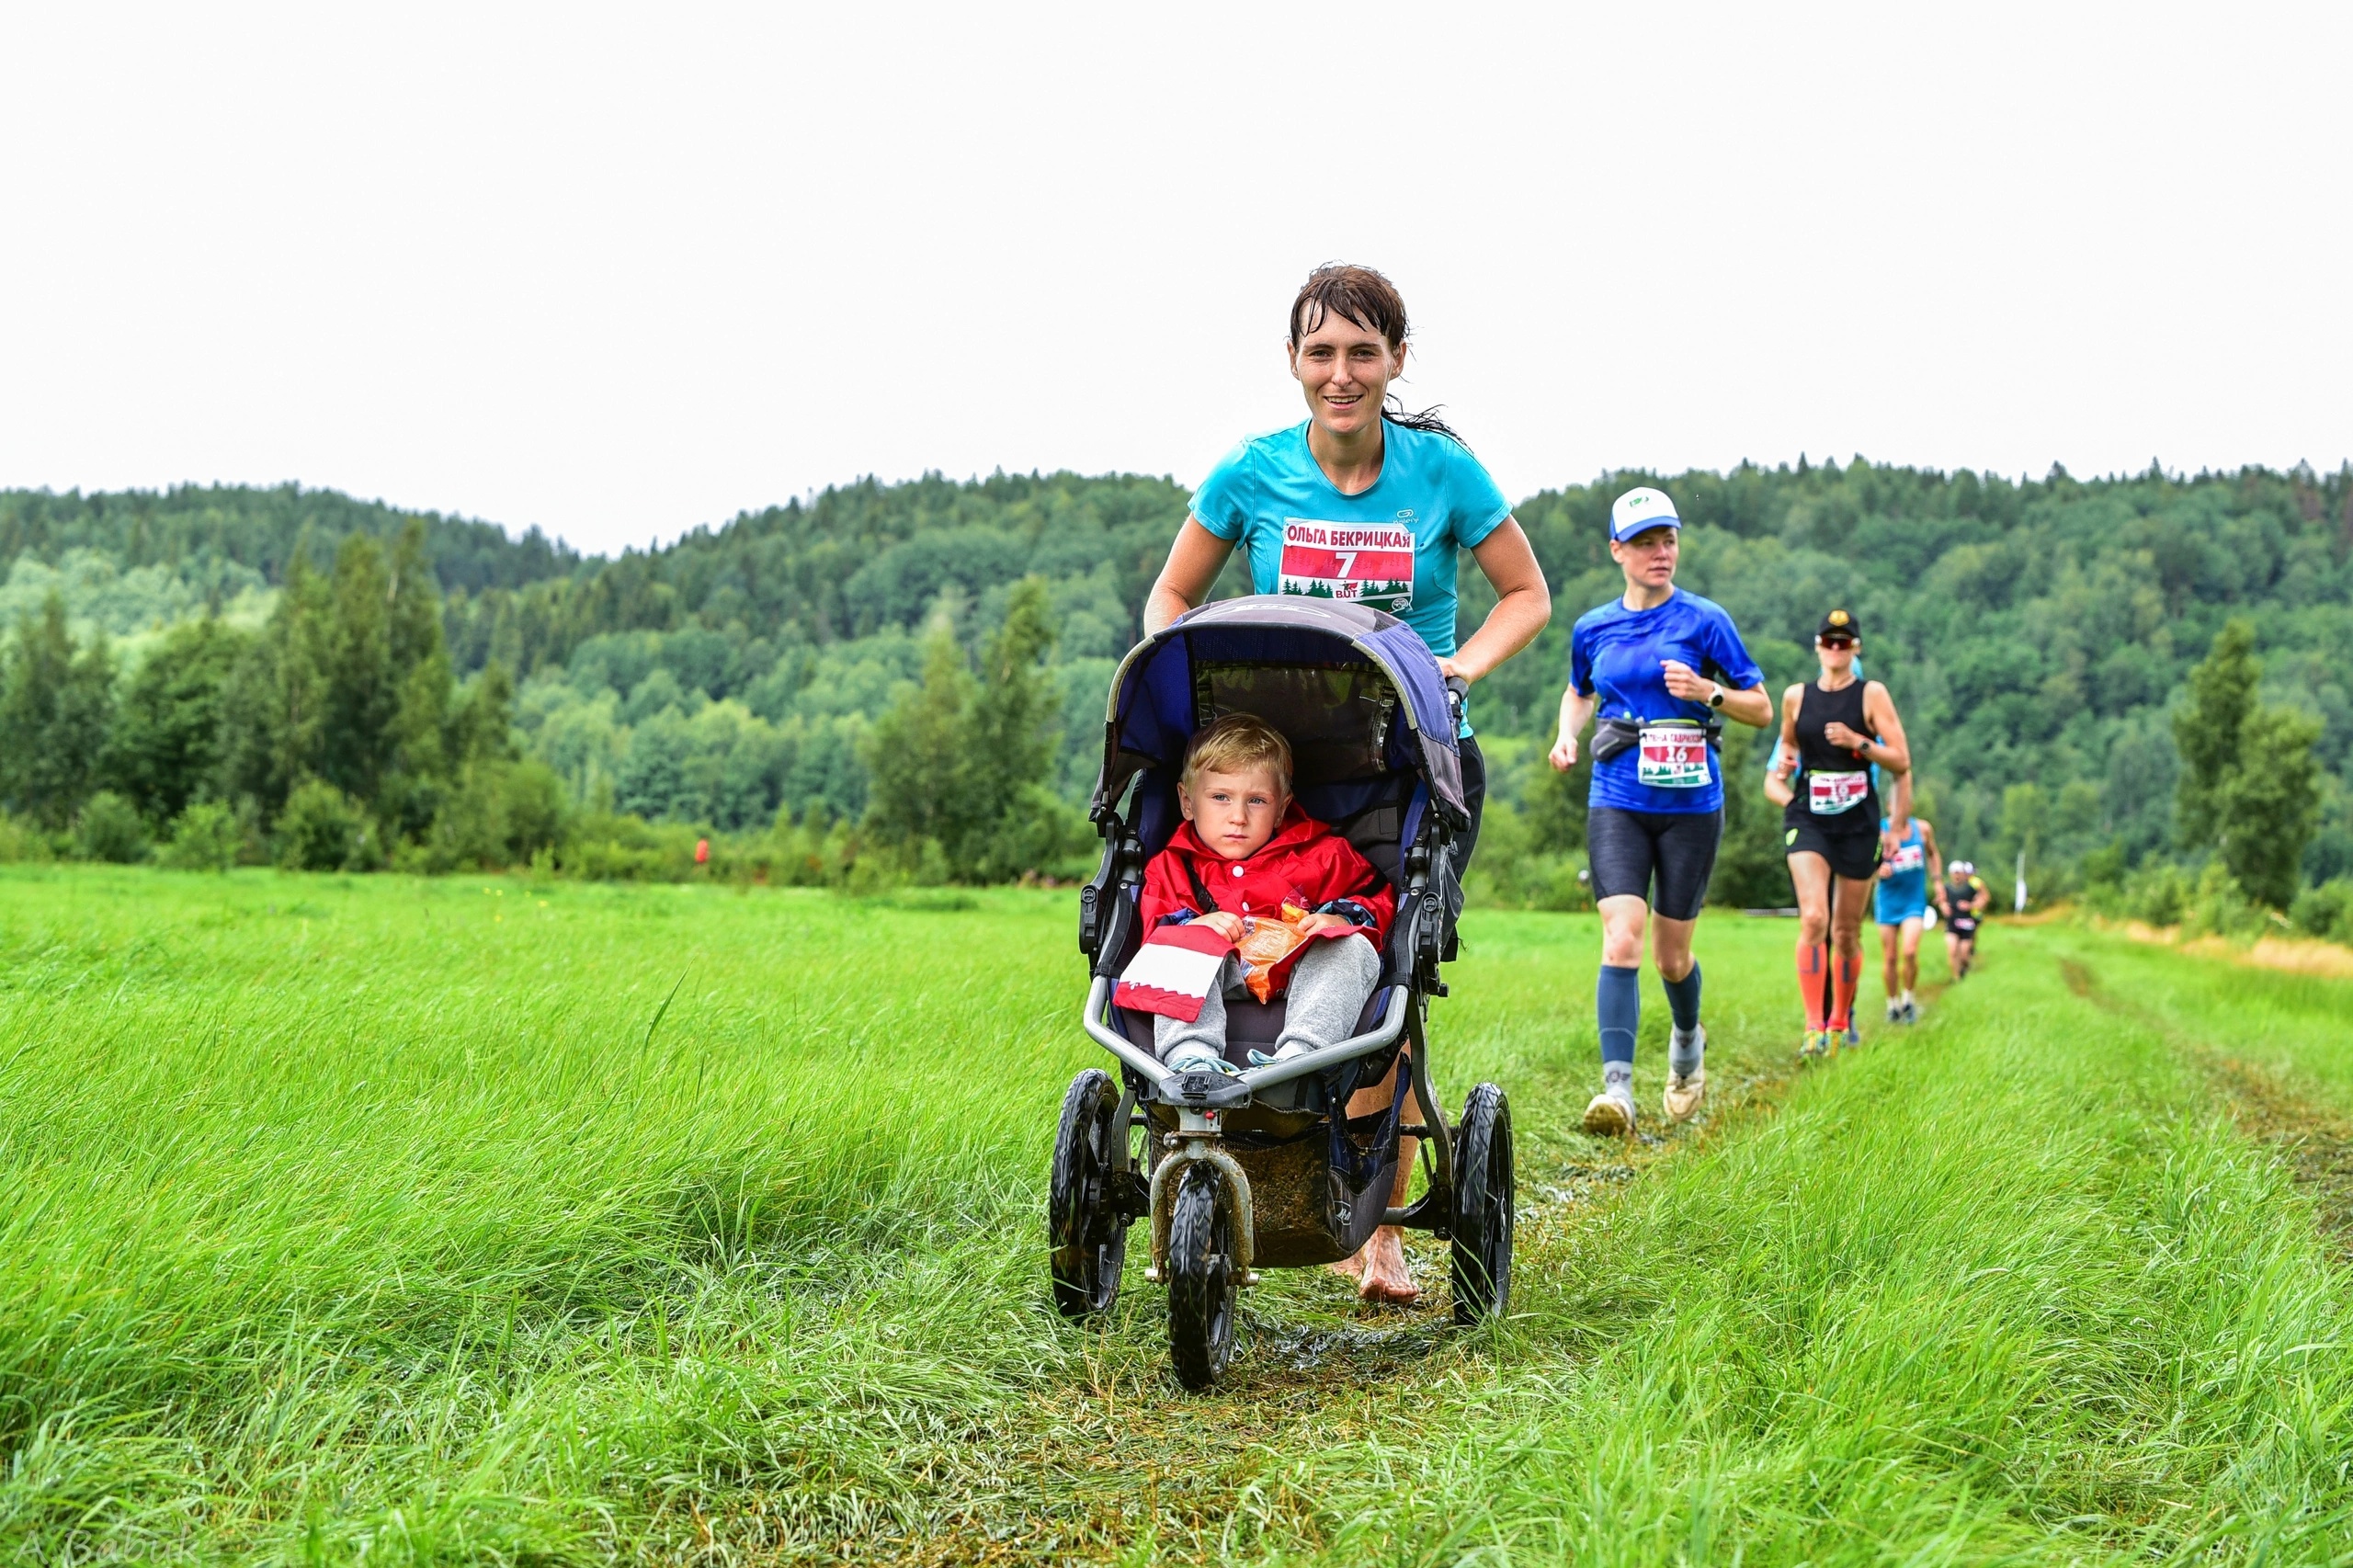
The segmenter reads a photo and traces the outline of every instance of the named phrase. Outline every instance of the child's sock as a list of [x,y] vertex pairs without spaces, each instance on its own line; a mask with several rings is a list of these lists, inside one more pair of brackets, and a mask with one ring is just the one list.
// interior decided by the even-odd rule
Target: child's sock
[[1801,943],[1796,949],[1796,968],[1806,1017],[1806,1030],[1812,1034],[1824,1030],[1828,1007],[1826,947],[1823,943]]
[[1663,980],[1663,985],[1668,1001],[1675,1028],[1687,1033],[1695,1030],[1699,1026],[1701,998],[1701,970],[1696,960],[1688,973],[1681,980]]
[[1638,968],[1603,964],[1598,971],[1597,1003],[1601,1054],[1608,1081],[1611,1064],[1623,1062],[1630,1084],[1641,1007]]

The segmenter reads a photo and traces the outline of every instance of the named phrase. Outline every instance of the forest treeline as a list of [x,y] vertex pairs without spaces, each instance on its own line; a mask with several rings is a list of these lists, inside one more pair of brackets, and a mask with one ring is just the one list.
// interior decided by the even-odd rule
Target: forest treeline
[[[1104,689],[1187,502],[1182,487],[1152,477],[1003,475],[840,486],[615,558],[585,557],[540,536],[292,488],[98,494],[0,494],[1,613],[16,619],[7,701],[38,665],[77,692],[60,710],[109,715],[77,786],[5,784],[7,809],[60,843],[102,791],[161,844],[191,801],[236,826],[240,855],[299,858],[282,823],[317,816],[333,790],[358,863],[435,865],[529,859],[650,872],[710,840],[720,861],[839,877],[890,834],[931,843],[932,870],[970,879],[1066,868],[1086,850],[1071,812],[1094,776]],[[1854,462],[1664,475],[1630,472],[1529,497],[1517,509],[1556,593],[1555,625],[1475,694],[1473,715],[1496,767],[1490,895],[1515,902],[1574,903],[1582,824],[1577,785],[1541,767],[1574,614],[1617,591],[1604,538],[1608,503],[1629,483],[1660,483],[1688,520],[1682,583],[1731,609],[1776,686],[1808,673],[1811,629],[1832,603],[1862,618],[1867,672],[1888,682],[1907,717],[1924,799],[1949,849],[2006,870],[2023,851],[2033,887],[2166,906],[2230,889],[2259,904],[2286,901],[2239,883],[2187,777],[2176,722],[2193,699],[2191,673],[2234,618],[2245,621],[2246,709],[2300,715],[2314,732],[2312,822],[2293,863],[2302,887],[2353,874],[2346,778],[2353,740],[2353,472],[2291,471],[2026,481]],[[1034,778],[1016,780],[996,832],[1029,848],[988,863],[905,823],[904,803],[877,797],[915,735],[966,734],[992,702],[1033,708]],[[313,608],[381,575],[402,631],[386,631],[381,672],[332,676],[339,724],[379,727],[381,739],[318,738],[282,713],[266,735],[254,694]],[[133,763],[159,666],[193,689],[218,673],[219,755],[168,790]],[[1731,903],[1786,901],[1769,814],[1741,788],[1718,892]],[[1466,557],[1462,616],[1474,623],[1489,599]],[[1767,748],[1733,746],[1730,759],[1753,777]],[[995,691],[1017,663],[1021,693]]]

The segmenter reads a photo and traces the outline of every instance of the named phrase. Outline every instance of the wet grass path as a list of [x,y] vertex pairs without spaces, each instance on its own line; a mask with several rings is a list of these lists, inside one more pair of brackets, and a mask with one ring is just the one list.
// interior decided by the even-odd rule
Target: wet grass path
[[[1789,1073],[1789,926],[1712,916],[1702,929],[1715,1106],[1695,1130],[1606,1146],[1574,1130],[1592,1077],[1590,920],[1480,915],[1434,1026],[1442,1093],[1492,1077],[1512,1092],[1525,1204],[1514,1318],[1474,1335],[1447,1329],[1442,1285],[1415,1312],[1365,1312],[1324,1272],[1279,1273],[1249,1300],[1244,1358],[1214,1395],[1183,1397],[1165,1376],[1159,1301],[1136,1277],[1108,1324],[1080,1330],[1054,1319],[1040,1285],[1042,1166],[1062,1084],[1096,1055],[1071,1024],[1081,992],[1066,897],[918,895],[883,905],[768,892],[17,870],[0,873],[0,1555],[12,1561],[1707,1562],[2353,1562],[2353,1285],[2311,1152],[2353,1105],[2353,987],[2188,959],[2061,927],[1992,931],[1981,974],[1828,1070]],[[1650,992],[1638,1089],[1654,1109],[1665,1018]]]

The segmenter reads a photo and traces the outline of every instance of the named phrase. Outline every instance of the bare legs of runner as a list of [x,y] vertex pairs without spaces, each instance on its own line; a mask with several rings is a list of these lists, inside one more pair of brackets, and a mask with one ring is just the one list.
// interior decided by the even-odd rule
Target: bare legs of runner
[[1916,988],[1922,928],[1922,920],[1915,915],[1896,925],[1881,924],[1879,932],[1883,960],[1883,983],[1888,998],[1893,1000],[1909,994]]
[[[1826,986],[1837,967],[1851,966],[1850,972],[1859,971],[1862,960],[1860,929],[1875,881],[1871,879],[1834,878],[1827,858],[1816,852],[1801,850],[1786,858],[1800,906],[1799,948],[1801,954],[1827,943],[1830,964],[1824,966],[1820,978]],[[1809,1023],[1816,1012],[1831,1012],[1808,997]]]

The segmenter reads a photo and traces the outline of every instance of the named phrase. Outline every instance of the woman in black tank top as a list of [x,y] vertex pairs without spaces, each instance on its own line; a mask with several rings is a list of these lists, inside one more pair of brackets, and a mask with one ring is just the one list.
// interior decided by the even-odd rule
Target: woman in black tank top
[[1833,744],[1827,737],[1828,726],[1838,723],[1852,736],[1874,733],[1865,711],[1867,684],[1850,677],[1844,687],[1825,692],[1819,680],[1799,687],[1799,709],[1790,729],[1796,738],[1797,772],[1790,781],[1793,796],[1784,808],[1784,827],[1814,825],[1832,835],[1879,831],[1881,814],[1869,759],[1855,748]]
[[1859,624],[1850,611],[1834,608],[1824,619],[1815,639],[1821,671],[1815,681],[1788,687],[1782,699],[1781,756],[1766,780],[1766,794],[1783,807],[1785,850],[1801,915],[1795,960],[1807,1023],[1799,1052],[1802,1061],[1833,1055],[1841,1040],[1855,1042],[1853,1004],[1862,968],[1860,931],[1887,832],[1871,771],[1874,765],[1893,778],[1893,805],[1886,820],[1905,822],[1911,814],[1910,757],[1900,719],[1883,684],[1859,678]]

